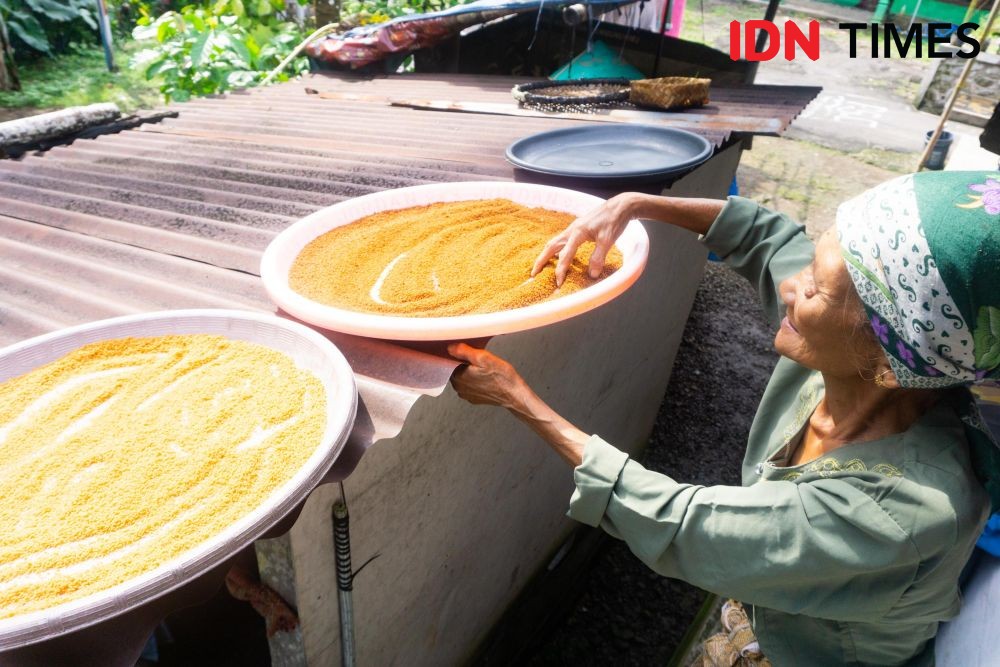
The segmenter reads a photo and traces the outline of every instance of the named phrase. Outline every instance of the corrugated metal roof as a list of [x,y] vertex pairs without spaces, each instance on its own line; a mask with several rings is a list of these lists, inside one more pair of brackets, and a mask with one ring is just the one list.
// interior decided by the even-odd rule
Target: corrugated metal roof
[[[256,277],[260,254],[274,235],[294,220],[343,199],[385,189],[432,182],[510,179],[513,172],[502,156],[506,146],[518,137],[580,121],[427,111],[389,106],[388,100],[426,99],[507,103],[515,78],[460,75],[394,76],[365,80],[335,75],[313,75],[299,82],[177,105],[179,117],[14,160],[0,160],[0,346],[61,327],[114,315],[169,308],[223,306],[273,310]],[[816,94],[817,88],[759,86],[712,91],[713,106],[688,113],[760,120],[760,132],[782,131]],[[698,130],[718,145],[728,138],[727,128],[701,122]],[[345,99],[326,99],[306,93],[306,88],[334,93]]]
[[[512,79],[467,76],[382,78],[370,82],[317,75],[306,80],[224,98],[198,100],[178,106],[179,118],[0,163],[0,346],[63,327],[118,315],[177,308],[228,307],[274,311],[257,276],[260,253],[278,232],[303,215],[350,197],[389,188],[433,182],[512,179],[512,168],[501,158],[505,147],[520,136],[581,121],[438,112],[389,106],[387,99],[428,99],[508,101]],[[341,479],[350,473],[369,444],[398,433],[412,404],[422,395],[437,395],[446,384],[455,364],[440,356],[386,342],[333,333],[331,337],[354,367],[360,396],[358,417],[350,439],[328,479]],[[718,104],[697,113],[722,115],[720,108],[761,119],[760,132],[782,131],[818,91],[814,88],[782,88],[780,92],[756,89],[715,95]],[[727,127],[703,123],[699,130],[718,145],[728,138]],[[363,96],[368,99],[325,99],[305,93],[307,87]]]

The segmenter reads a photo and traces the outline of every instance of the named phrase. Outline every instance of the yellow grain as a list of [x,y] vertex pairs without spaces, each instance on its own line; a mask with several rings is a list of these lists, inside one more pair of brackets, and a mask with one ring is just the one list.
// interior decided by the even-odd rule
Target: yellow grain
[[209,335],[183,335],[113,340],[86,345],[60,359],[0,384],[0,513],[0,619],[41,610],[98,592],[160,567],[204,542],[259,507],[300,469],[322,440],[326,418],[326,396],[320,380],[281,353],[260,345]]

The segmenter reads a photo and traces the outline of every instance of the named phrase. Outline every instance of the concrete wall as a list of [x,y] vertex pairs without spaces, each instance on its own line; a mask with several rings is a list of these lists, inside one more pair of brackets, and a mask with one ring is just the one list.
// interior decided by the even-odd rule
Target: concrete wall
[[[350,510],[354,567],[379,554],[356,578],[354,594],[358,665],[447,665],[464,662],[528,580],[549,558],[574,525],[564,516],[573,487],[571,470],[537,437],[502,410],[465,404],[449,389],[439,398],[418,400],[398,437],[374,444],[345,484]],[[488,348],[513,362],[543,398],[584,430],[596,432],[632,453],[644,446],[661,401],[683,329],[703,269],[706,253],[693,235],[665,224],[645,223],[651,238],[650,262],[643,276],[625,295],[591,313],[545,328],[495,338]],[[294,584],[294,596],[302,624],[301,635],[288,635],[271,643],[275,665],[302,664],[321,666],[340,664],[339,626],[330,509],[340,490],[329,484],[314,492],[290,534]],[[739,145],[724,152],[673,185],[671,194],[724,198],[739,159]],[[266,562],[277,544],[260,548],[262,565]]]
[[[956,103],[951,118],[955,120],[983,127],[993,111],[994,107],[1000,99],[1000,56],[981,52],[976,58]],[[967,61],[961,58],[954,57],[947,59],[936,59],[923,80],[917,100],[917,109],[940,115]],[[954,46],[941,49],[955,51]]]

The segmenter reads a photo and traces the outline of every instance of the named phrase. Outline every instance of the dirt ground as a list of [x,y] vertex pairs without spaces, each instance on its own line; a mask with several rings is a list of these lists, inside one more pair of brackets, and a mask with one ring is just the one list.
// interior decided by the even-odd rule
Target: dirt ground
[[[641,461],[647,468],[668,474],[679,481],[707,485],[740,483],[739,470],[751,420],[777,357],[771,347],[773,334],[763,318],[756,293],[748,283],[724,266],[712,263],[708,266],[680,345],[669,388],[661,406],[651,440]],[[655,574],[635,557],[624,543],[609,538],[585,575],[586,589],[571,612],[548,635],[547,642],[537,647],[528,665],[666,665],[705,597],[703,592],[693,586]]]
[[32,107],[26,107],[4,108],[0,107],[0,122],[4,122],[34,115],[48,111],[48,109],[39,109]]
[[764,205],[787,214],[806,226],[810,236],[814,238],[834,223],[836,208],[840,203],[861,193],[874,185],[902,174],[912,172],[918,156],[873,148],[852,152],[839,151],[807,141],[774,137],[755,137],[751,150],[743,153],[737,175],[741,195],[754,199]]

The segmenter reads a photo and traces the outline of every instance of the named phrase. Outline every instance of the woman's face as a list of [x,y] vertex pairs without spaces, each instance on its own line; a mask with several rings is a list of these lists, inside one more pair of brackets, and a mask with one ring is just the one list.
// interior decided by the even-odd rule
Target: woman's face
[[822,235],[817,245],[813,262],[794,276],[783,281],[779,287],[780,295],[788,310],[774,339],[777,352],[807,367],[835,376],[855,376],[867,362],[880,352],[864,328],[869,325],[846,268],[835,232],[832,228]]

